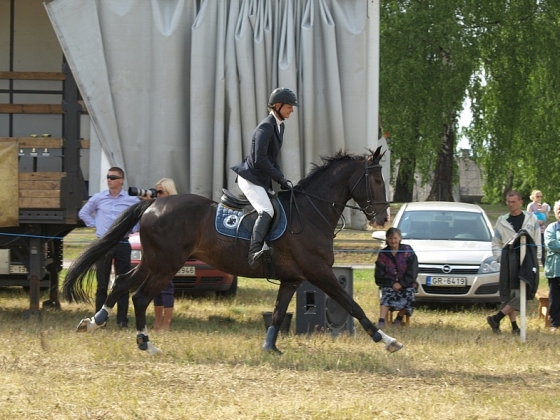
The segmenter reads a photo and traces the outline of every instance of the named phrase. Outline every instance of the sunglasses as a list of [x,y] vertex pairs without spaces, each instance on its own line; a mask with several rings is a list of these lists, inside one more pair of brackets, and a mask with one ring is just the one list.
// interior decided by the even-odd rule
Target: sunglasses
[[156,190],[157,195],[161,195],[165,192],[163,190]]
[[107,175],[106,179],[107,178],[109,180],[114,180],[121,179],[123,178],[115,175]]

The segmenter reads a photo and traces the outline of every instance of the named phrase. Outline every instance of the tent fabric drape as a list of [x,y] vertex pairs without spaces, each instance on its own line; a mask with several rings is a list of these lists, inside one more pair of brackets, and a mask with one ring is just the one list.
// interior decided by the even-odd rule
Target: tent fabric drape
[[[312,162],[319,163],[321,155],[331,155],[340,149],[360,154],[378,141],[367,137],[369,119],[378,117],[369,114],[368,89],[378,89],[368,70],[368,0],[150,0],[53,0],[45,6],[90,113],[95,132],[110,163],[125,168],[129,185],[148,188],[163,176],[174,178],[180,192],[196,193],[218,201],[224,186],[236,191],[235,174],[228,168],[242,160],[249,151],[253,128],[267,115],[268,94],[276,87],[285,86],[296,92],[301,105],[287,122],[284,145],[281,152],[281,166],[287,178],[295,182],[306,175]],[[99,167],[99,163],[91,163],[92,168]]]

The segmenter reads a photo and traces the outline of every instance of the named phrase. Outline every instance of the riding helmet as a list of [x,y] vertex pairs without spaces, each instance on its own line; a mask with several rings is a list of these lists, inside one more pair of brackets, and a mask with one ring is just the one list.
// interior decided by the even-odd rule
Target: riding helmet
[[288,104],[295,106],[299,106],[295,93],[291,90],[287,88],[281,87],[282,88],[277,88],[271,93],[268,106],[272,107],[276,103]]

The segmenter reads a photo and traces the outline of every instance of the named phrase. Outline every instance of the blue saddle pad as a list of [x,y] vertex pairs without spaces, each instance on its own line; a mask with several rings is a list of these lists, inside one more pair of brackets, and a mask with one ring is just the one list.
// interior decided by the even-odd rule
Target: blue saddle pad
[[[240,224],[243,213],[242,211],[223,206],[220,202],[217,209],[215,221],[215,225],[217,232],[226,236],[235,237],[246,240],[250,240],[252,232],[248,231],[243,224]],[[284,234],[287,226],[287,218],[282,205],[279,201],[280,219],[277,225],[266,236],[265,240],[270,241],[274,241]]]

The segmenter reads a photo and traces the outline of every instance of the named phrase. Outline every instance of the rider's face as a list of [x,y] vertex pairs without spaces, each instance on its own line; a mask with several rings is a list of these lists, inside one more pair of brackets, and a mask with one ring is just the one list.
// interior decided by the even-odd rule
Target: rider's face
[[[282,104],[278,103],[274,105],[277,111],[284,119],[288,119],[292,113],[293,113],[294,109],[293,105],[287,104]],[[280,109],[280,111],[277,110]]]

